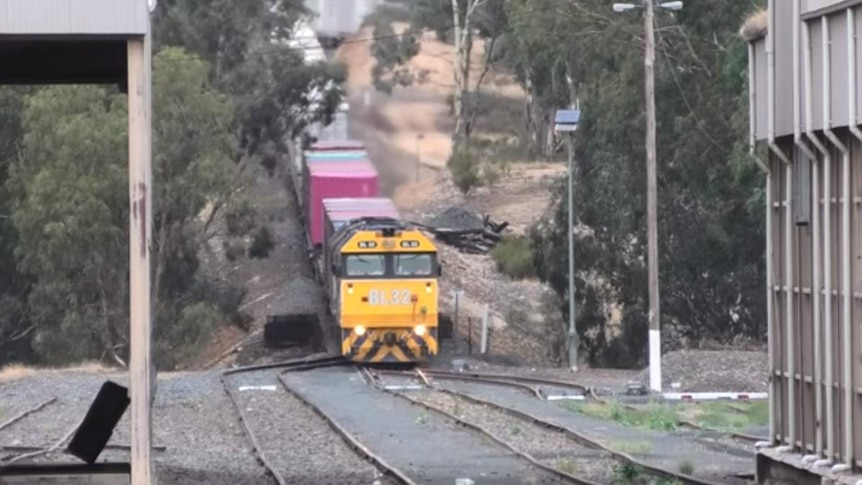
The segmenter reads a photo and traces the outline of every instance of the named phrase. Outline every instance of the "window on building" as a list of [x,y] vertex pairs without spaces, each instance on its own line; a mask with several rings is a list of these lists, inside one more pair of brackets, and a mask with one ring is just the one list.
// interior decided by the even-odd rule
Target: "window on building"
[[812,161],[803,149],[796,147],[793,159],[793,172],[792,174],[793,184],[791,196],[791,204],[795,219],[796,225],[802,226],[806,226],[810,223],[812,206],[811,193],[811,165]]

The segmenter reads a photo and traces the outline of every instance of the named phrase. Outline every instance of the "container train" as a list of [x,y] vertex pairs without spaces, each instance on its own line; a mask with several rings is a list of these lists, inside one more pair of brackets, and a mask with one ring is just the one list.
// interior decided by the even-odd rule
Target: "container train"
[[296,153],[290,170],[310,255],[318,282],[324,290],[327,313],[332,316],[340,336],[342,355],[355,362],[372,363],[407,363],[424,361],[438,353],[440,337],[448,336],[448,318],[439,311],[439,280],[442,270],[436,245],[419,225],[402,220],[392,200],[380,196],[378,175],[363,144],[353,140],[346,139],[338,141],[320,141]]

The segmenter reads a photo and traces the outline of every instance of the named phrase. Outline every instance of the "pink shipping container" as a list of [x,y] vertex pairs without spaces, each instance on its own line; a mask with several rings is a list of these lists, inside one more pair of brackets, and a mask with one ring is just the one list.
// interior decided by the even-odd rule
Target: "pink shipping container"
[[[384,198],[339,198],[337,199],[327,199],[323,201],[324,211],[324,242],[327,246],[333,235],[338,229],[352,220],[367,217],[383,217],[400,218],[392,199]],[[330,263],[330,250],[324,250],[323,264],[326,269]]]
[[374,198],[378,196],[379,185],[377,173],[369,162],[365,161],[357,162],[328,162],[313,163],[308,166],[307,179],[305,184],[307,188],[306,221],[312,245],[316,245],[323,243],[324,229],[324,219],[323,200],[334,198]]
[[312,144],[309,149],[313,151],[351,150],[364,150],[365,146],[361,141],[353,140],[341,140],[337,141],[322,141]]
[[[367,159],[367,157],[358,156],[354,157],[348,155],[356,152],[345,151],[340,149],[336,151],[312,152],[305,152],[302,160],[301,175],[301,181],[299,189],[303,207],[303,211],[307,212],[308,204],[310,200],[308,190],[309,170],[309,166],[314,165],[320,165],[317,170],[334,172],[341,171],[355,171],[359,167],[363,167],[363,170],[372,165]],[[357,164],[357,162],[366,162],[365,165]]]
[[364,150],[333,150],[331,151],[307,151],[302,153],[306,163],[312,163],[320,161],[356,160],[363,159],[368,159],[368,152]]

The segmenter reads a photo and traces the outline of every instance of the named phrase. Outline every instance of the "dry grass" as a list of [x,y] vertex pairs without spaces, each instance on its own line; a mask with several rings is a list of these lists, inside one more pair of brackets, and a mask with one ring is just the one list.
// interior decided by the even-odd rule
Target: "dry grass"
[[110,373],[119,371],[117,369],[106,367],[97,362],[86,362],[73,366],[61,368],[50,368],[32,367],[19,364],[10,364],[0,368],[0,382],[11,381],[39,374],[50,373],[78,372],[85,373]]
[[768,11],[764,9],[751,14],[746,20],[740,30],[740,34],[746,41],[753,42],[767,35],[768,27]]

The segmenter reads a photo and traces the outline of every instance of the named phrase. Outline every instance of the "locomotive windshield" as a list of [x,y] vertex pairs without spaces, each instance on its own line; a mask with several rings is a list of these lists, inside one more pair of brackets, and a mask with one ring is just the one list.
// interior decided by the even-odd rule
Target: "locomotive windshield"
[[431,255],[427,254],[399,254],[395,256],[395,274],[399,276],[430,276],[432,273],[432,268],[433,264]]
[[425,278],[437,276],[437,259],[435,253],[407,253],[383,254],[367,253],[365,254],[349,254],[344,256],[343,263],[343,276],[349,278]]
[[346,274],[349,276],[381,276],[385,274],[386,270],[385,255],[378,255],[369,254],[365,255],[351,255],[346,258]]

